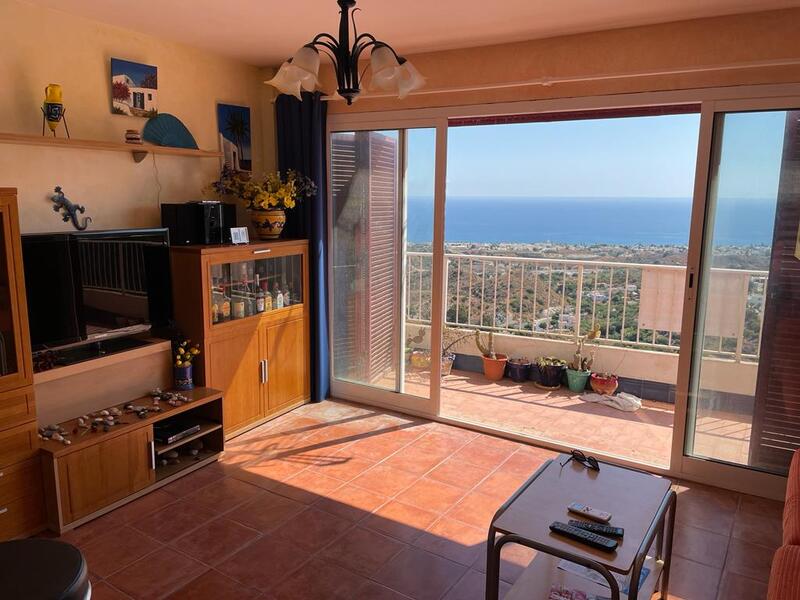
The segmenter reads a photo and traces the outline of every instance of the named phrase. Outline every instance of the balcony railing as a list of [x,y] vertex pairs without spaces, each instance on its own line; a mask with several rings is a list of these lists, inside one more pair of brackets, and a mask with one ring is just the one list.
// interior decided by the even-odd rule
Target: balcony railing
[[[596,328],[600,330],[599,343],[659,351],[677,352],[680,346],[679,322],[682,311],[682,295],[672,296],[666,306],[660,298],[659,314],[673,314],[671,329],[659,330],[648,327],[640,312],[642,296],[649,294],[651,305],[655,289],[643,289],[641,285],[650,285],[673,272],[683,281],[686,267],[681,266],[459,254],[446,254],[446,326],[487,329],[506,334],[571,340]],[[735,299],[733,314],[728,305],[726,319],[730,322],[716,335],[705,335],[704,346],[705,354],[740,361],[757,361],[761,339],[768,271],[712,269],[712,273],[724,274],[728,281],[727,290],[734,289],[743,296]],[[432,254],[422,252],[408,252],[406,268],[406,318],[409,323],[427,324],[431,319]],[[650,278],[642,277],[646,269]]]

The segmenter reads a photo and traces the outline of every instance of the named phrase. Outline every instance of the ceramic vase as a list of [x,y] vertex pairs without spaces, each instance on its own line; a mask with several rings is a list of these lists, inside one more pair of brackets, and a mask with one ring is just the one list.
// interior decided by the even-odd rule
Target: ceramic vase
[[286,220],[286,212],[282,209],[271,209],[267,210],[250,210],[252,223],[259,239],[264,240],[272,240],[280,237],[285,226]]

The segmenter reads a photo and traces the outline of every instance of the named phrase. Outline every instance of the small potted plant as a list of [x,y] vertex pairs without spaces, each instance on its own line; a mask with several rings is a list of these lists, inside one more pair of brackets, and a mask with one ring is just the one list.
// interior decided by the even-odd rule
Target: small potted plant
[[470,337],[474,334],[470,331],[465,333],[461,330],[445,327],[443,331],[442,348],[442,356],[441,373],[442,377],[450,375],[457,354],[452,351],[455,346],[463,340]]
[[613,395],[619,385],[618,377],[614,374],[603,372],[596,372],[591,374],[590,383],[592,390],[596,393],[603,395]]
[[496,353],[494,347],[493,332],[489,331],[487,344],[483,343],[480,330],[475,330],[475,340],[477,348],[481,352],[483,361],[483,369],[485,377],[491,381],[498,381],[503,378],[508,357],[504,354]]
[[521,383],[528,380],[531,363],[527,358],[523,356],[524,357],[512,358],[508,360],[507,368],[509,376],[514,382]]
[[193,375],[192,362],[200,353],[199,345],[192,346],[190,340],[184,340],[175,344],[174,379],[175,388],[178,390],[189,390],[193,389]]
[[572,359],[567,368],[567,381],[570,391],[578,393],[585,391],[591,372],[591,368],[594,358],[594,351],[591,351],[588,356],[584,356],[584,346],[587,340],[593,340],[597,338],[600,332],[597,327],[585,335],[579,336],[576,343],[577,347]]
[[536,359],[536,364],[539,371],[539,381],[534,382],[536,386],[542,389],[552,390],[557,389],[561,386],[562,377],[567,364],[565,360],[555,357],[540,357]]

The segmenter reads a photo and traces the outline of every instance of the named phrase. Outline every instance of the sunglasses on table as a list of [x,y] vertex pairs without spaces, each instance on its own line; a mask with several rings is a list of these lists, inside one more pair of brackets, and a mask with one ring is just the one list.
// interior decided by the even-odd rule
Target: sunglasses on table
[[585,467],[596,471],[600,471],[599,461],[594,457],[585,455],[581,450],[572,450],[569,458],[564,462],[560,464],[562,468],[571,461],[574,460],[580,463]]

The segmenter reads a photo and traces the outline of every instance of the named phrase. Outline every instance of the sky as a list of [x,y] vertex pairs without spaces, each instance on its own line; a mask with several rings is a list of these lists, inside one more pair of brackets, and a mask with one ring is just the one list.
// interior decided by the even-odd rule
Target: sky
[[[521,124],[456,127],[448,130],[447,196],[450,201],[459,197],[624,197],[689,198],[693,192],[700,118],[698,114]],[[720,197],[741,198],[768,198],[776,194],[782,148],[785,111],[731,114],[725,117],[719,192]],[[435,134],[431,129],[409,131],[407,184],[409,196],[429,196],[433,194]]]

